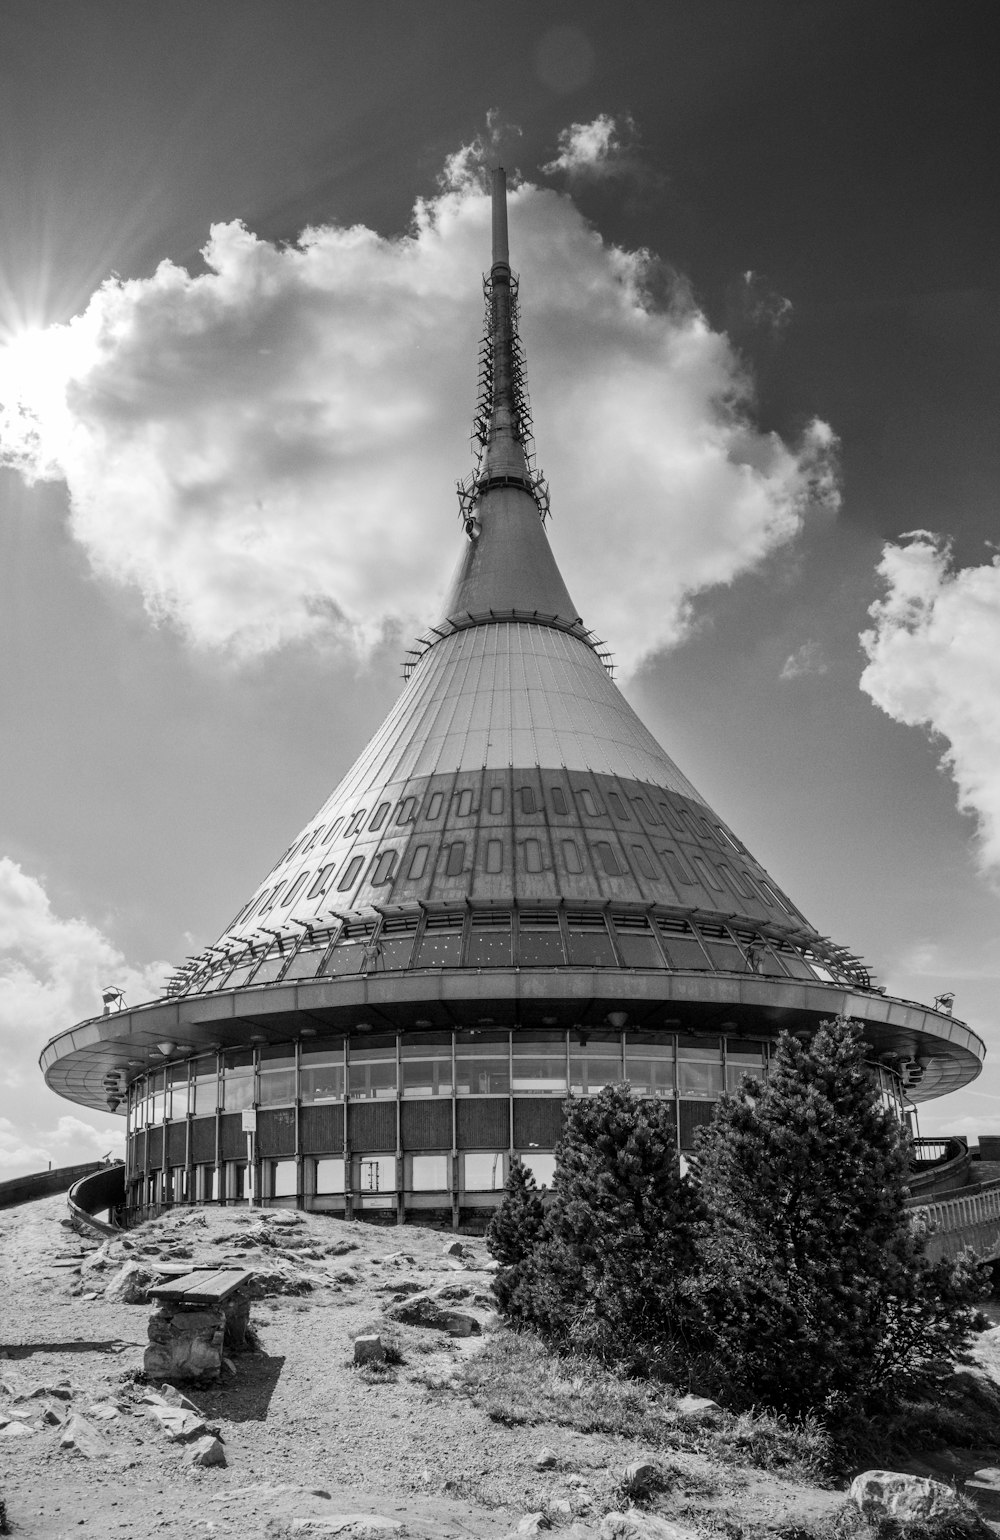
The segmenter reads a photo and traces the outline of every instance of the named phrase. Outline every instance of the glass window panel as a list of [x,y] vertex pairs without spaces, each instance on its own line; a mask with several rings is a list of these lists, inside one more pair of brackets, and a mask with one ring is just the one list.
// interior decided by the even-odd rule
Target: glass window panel
[[512,930],[509,916],[505,919],[489,917],[489,921],[474,915],[468,944],[467,967],[509,967],[512,963]]
[[378,805],[373,814],[368,826],[370,831],[376,831],[381,828],[389,812],[391,804],[386,800]]
[[643,846],[632,844],[631,853],[636,866],[642,876],[655,880],[656,874],[650,856]]
[[717,892],[723,891],[722,886],[714,872],[703,858],[698,855],[694,855],[690,858],[703,883],[711,890]]
[[315,945],[305,945],[301,947],[292,959],[284,975],[284,980],[299,978],[314,977],[318,971],[326,951],[328,943],[325,939],[322,943]]
[[612,811],[616,817],[624,821],[628,821],[628,814],[621,799],[616,792],[607,792],[607,799]]
[[660,934],[672,966],[679,969],[706,970],[710,967],[700,944],[690,930],[678,931],[660,925]]
[[327,975],[338,976],[357,973],[362,970],[367,956],[368,947],[367,938],[363,940],[338,942],[328,958],[323,971]]
[[499,786],[495,786],[490,789],[489,798],[489,810],[491,815],[501,815],[504,810],[504,789]]
[[165,1097],[165,1073],[161,1071],[150,1077],[152,1082],[152,1094],[151,1121],[158,1124],[162,1122],[164,1117]]
[[329,845],[339,830],[343,821],[342,817],[335,820],[328,830],[323,842],[324,845]]
[[464,1174],[463,1186],[466,1191],[474,1192],[502,1190],[505,1184],[506,1176],[505,1172],[506,1158],[504,1151],[484,1151],[466,1153],[463,1158]]
[[372,880],[373,885],[384,885],[391,881],[396,863],[397,854],[396,850],[385,850],[376,858]]
[[520,1157],[524,1166],[532,1173],[539,1187],[547,1187],[551,1186],[555,1173],[555,1153],[529,1151],[524,1153]]
[[510,1075],[508,1038],[505,1032],[487,1030],[479,1033],[459,1033],[456,1038],[456,1091],[460,1094],[507,1095],[510,1090]]
[[575,840],[570,839],[562,841],[563,855],[567,871],[574,874],[580,873],[583,869],[578,848]]
[[345,1190],[345,1163],[343,1158],[333,1158],[325,1157],[315,1160],[316,1193],[320,1195],[329,1194],[342,1194]]
[[637,1096],[672,1096],[674,1091],[674,1044],[671,1036],[651,1034],[647,1039],[630,1033],[626,1041],[625,1059],[626,1076]]
[[503,871],[503,842],[498,839],[489,839],[486,843],[485,868],[487,872],[494,875]]
[[282,901],[281,907],[288,907],[301,890],[311,873],[307,872],[299,875],[288,889]]
[[301,1053],[300,1084],[300,1095],[303,1103],[314,1103],[338,1101],[343,1098],[345,1086],[344,1045],[341,1041],[323,1044],[303,1045]]
[[360,872],[364,860],[363,856],[356,856],[349,861],[337,885],[337,891],[344,892],[349,890],[354,884]]
[[563,788],[558,786],[551,787],[551,797],[553,809],[556,814],[562,816],[567,815],[568,809],[565,794]]
[[427,815],[428,820],[434,820],[438,818],[441,812],[443,801],[443,794],[440,792],[434,792],[431,796],[428,806]]
[[272,982],[279,976],[289,959],[289,953],[274,949],[267,955],[254,972],[251,982],[255,984],[262,984]]
[[382,1099],[395,1097],[397,1081],[396,1050],[394,1040],[377,1046],[363,1047],[351,1046],[349,1052],[349,1091],[351,1096],[363,1099]]
[[585,925],[577,923],[570,917],[568,928],[569,961],[573,964],[587,966],[614,967],[617,962],[612,944],[602,917],[595,917],[595,922]]
[[594,817],[601,815],[601,811],[598,806],[591,791],[586,788],[582,788],[579,792],[580,801],[585,813],[589,816]]
[[723,1074],[719,1041],[695,1044],[680,1038],[678,1045],[678,1091],[680,1096],[693,1099],[713,1099],[721,1095],[723,1088]]
[[429,850],[429,846],[424,843],[415,847],[411,859],[407,875],[409,880],[418,880],[423,874],[426,867]]
[[364,818],[366,810],[365,808],[360,808],[353,814],[345,831],[345,837],[357,833]]
[[618,859],[611,845],[604,841],[598,841],[595,846],[596,851],[602,867],[606,875],[617,876],[621,875]]
[[472,790],[467,788],[460,791],[457,798],[457,806],[456,810],[457,816],[467,817],[471,815],[472,811]]
[[293,1160],[272,1161],[272,1196],[277,1197],[297,1196],[297,1163]]
[[676,851],[669,849],[659,851],[670,877],[676,885],[690,885],[695,881],[694,876]]
[[396,1157],[383,1155],[373,1156],[362,1155],[358,1160],[358,1191],[363,1194],[382,1192],[396,1192]]
[[415,797],[410,796],[405,798],[402,802],[399,808],[396,821],[397,825],[402,825],[413,821],[415,816],[417,801]]
[[229,1112],[252,1106],[254,1097],[254,1076],[252,1068],[225,1070],[223,1077],[223,1110]]
[[464,869],[466,846],[464,841],[454,841],[448,848],[446,870],[446,876],[456,876],[461,874]]
[[531,786],[525,786],[520,789],[521,811],[525,814],[530,815],[535,813],[536,809],[536,804],[534,790]]
[[227,988],[237,988],[246,982],[250,974],[257,965],[258,959],[255,957],[240,963],[231,973],[227,982]]
[[795,951],[786,945],[782,945],[779,949],[780,959],[786,970],[794,977],[808,979],[812,979],[814,975],[805,960]]
[[450,1157],[445,1154],[420,1154],[411,1156],[411,1190],[415,1192],[426,1191],[446,1191],[450,1185]]
[[594,1094],[604,1087],[621,1081],[623,1077],[621,1039],[619,1034],[588,1034],[570,1033],[570,1090],[572,1094]]
[[261,1069],[260,1076],[259,1101],[261,1105],[271,1105],[286,1104],[294,1101],[296,1094],[296,1072],[293,1065],[287,1068]]
[[218,1096],[218,1078],[215,1057],[211,1059],[199,1059],[194,1062],[193,1069],[192,1102],[192,1112],[199,1116],[213,1113],[217,1110]]
[[743,1078],[748,1075],[760,1080],[764,1077],[766,1058],[765,1044],[759,1043],[748,1043],[727,1041],[725,1076],[727,1091],[735,1091]]
[[374,964],[374,971],[396,971],[404,969],[409,965],[416,936],[416,923],[401,925],[397,922],[387,921],[379,935],[378,942],[378,954]]
[[166,1109],[166,1116],[175,1119],[180,1119],[186,1116],[188,1108],[188,1064],[173,1065],[167,1072],[169,1091],[169,1104]]
[[529,917],[522,915],[519,920],[518,959],[520,966],[541,966],[562,965],[565,960],[562,937],[557,916],[544,920],[540,917]]
[[430,916],[427,920],[418,955],[417,966],[424,967],[461,966],[463,923],[462,916]]
[[308,891],[306,897],[311,899],[323,893],[328,887],[337,863],[329,863],[320,870]]
[[625,966],[632,968],[659,968],[663,966],[662,956],[655,940],[651,933],[619,929],[617,931],[617,938]]
[[402,1092],[405,1097],[416,1097],[442,1095],[450,1096],[452,1091],[452,1052],[450,1035],[436,1040],[436,1036],[428,1033],[427,1037],[416,1037],[402,1043]]
[[535,1035],[515,1035],[513,1042],[513,1069],[512,1086],[513,1092],[541,1092],[566,1094],[567,1088],[566,1040],[563,1033]]
[[542,871],[542,859],[540,843],[532,838],[523,842],[523,848],[526,870],[530,873],[538,873]]

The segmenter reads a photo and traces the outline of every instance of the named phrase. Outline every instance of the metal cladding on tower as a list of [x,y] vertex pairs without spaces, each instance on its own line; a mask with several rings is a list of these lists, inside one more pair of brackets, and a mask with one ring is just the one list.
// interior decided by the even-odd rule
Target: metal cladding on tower
[[493,266],[483,281],[485,305],[472,473],[459,484],[461,554],[442,614],[410,651],[401,696],[359,757],[211,945],[179,967],[162,999],[89,1020],[53,1039],[41,1056],[48,1083],[72,1100],[103,1108],[112,1088],[130,1110],[129,1171],[139,1209],[175,1165],[192,1185],[188,1196],[229,1196],[244,1146],[226,1130],[248,1099],[260,1108],[261,1192],[352,1212],[352,1205],[453,1206],[489,1201],[512,1154],[552,1151],[563,1097],[627,1077],[639,1093],[673,1099],[681,1149],[742,1071],[765,1072],[769,1048],[782,1028],[806,1032],[839,1013],[865,1021],[875,1069],[898,1108],[965,1084],[979,1072],[984,1050],[975,1033],[940,1009],[887,997],[854,954],[820,934],[688,780],[633,711],[613,679],[610,658],[573,603],[547,540],[548,487],[535,465],[516,275],[509,268],[505,174],[493,176]]

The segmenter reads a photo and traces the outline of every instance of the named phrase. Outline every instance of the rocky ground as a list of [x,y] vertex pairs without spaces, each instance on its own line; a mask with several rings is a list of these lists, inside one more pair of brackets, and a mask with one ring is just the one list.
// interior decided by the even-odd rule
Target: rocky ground
[[[30,1540],[86,1535],[139,1540],[162,1536],[232,1535],[244,1540],[314,1534],[482,1537],[507,1536],[532,1513],[573,1539],[615,1533],[607,1514],[628,1507],[627,1467],[650,1458],[649,1444],[620,1434],[587,1432],[561,1424],[498,1422],[468,1389],[470,1359],[491,1339],[489,1258],[482,1240],[462,1239],[463,1255],[448,1254],[453,1235],[424,1227],[384,1228],[314,1215],[192,1210],[151,1223],[103,1246],[79,1238],[66,1224],[65,1198],[55,1197],[0,1213],[0,1488],[12,1534]],[[201,1468],[189,1463],[191,1444],[172,1442],[141,1374],[151,1306],[122,1299],[122,1264],[144,1269],[189,1262],[252,1267],[266,1293],[252,1305],[260,1350],[236,1356],[217,1387],[188,1392],[208,1430],[221,1437],[226,1465]],[[655,1507],[667,1518],[716,1535],[808,1528],[843,1506],[843,1493],[731,1461],[722,1467],[691,1438],[670,1461],[670,1482]],[[400,1362],[358,1368],[354,1363],[354,1339],[378,1331]],[[980,1370],[1000,1380],[1000,1327],[979,1339]],[[914,1463],[927,1474],[971,1476],[989,1455],[966,1450],[951,1468]]]

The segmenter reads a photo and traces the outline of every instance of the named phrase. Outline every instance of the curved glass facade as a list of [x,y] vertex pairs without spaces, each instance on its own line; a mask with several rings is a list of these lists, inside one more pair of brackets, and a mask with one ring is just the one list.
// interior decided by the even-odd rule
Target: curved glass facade
[[[766,1078],[771,1047],[766,1040],[636,1030],[511,1030],[479,1025],[465,1029],[324,1037],[303,1034],[296,1042],[225,1051],[166,1066],[134,1081],[128,1093],[128,1191],[132,1212],[169,1202],[258,1201],[353,1213],[387,1208],[402,1216],[408,1210],[479,1208],[494,1205],[515,1153],[532,1168],[541,1184],[550,1180],[565,1097],[593,1095],[609,1084],[627,1080],[637,1094],[671,1103],[679,1151],[691,1150],[696,1129],[711,1118],[717,1099],[748,1075]],[[880,1064],[872,1066],[888,1105],[904,1114],[898,1078]]]

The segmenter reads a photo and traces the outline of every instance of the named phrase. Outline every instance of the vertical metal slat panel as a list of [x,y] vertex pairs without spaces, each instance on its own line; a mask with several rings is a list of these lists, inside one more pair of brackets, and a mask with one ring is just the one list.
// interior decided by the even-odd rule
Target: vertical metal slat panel
[[192,1119],[192,1160],[194,1164],[214,1164],[216,1159],[216,1118],[212,1116]]
[[403,1150],[450,1149],[452,1142],[452,1099],[437,1098],[433,1100],[402,1101],[401,1106],[401,1142]]
[[457,1101],[457,1148],[462,1149],[508,1149],[510,1142],[509,1101],[505,1097]]
[[258,1127],[257,1140],[258,1152],[262,1158],[295,1155],[295,1107],[281,1109],[261,1110],[258,1114]]
[[151,1168],[161,1168],[163,1164],[163,1126],[151,1128],[147,1131],[149,1158],[149,1164]]
[[711,1121],[715,1113],[716,1103],[709,1101],[687,1101],[682,1100],[679,1104],[680,1132],[680,1145],[683,1150],[691,1150],[694,1145],[694,1134],[697,1128],[705,1125]]
[[167,1164],[171,1166],[183,1166],[186,1162],[186,1122],[171,1122],[167,1128]]
[[344,1111],[343,1104],[306,1105],[301,1109],[300,1122],[301,1147],[305,1154],[342,1154],[344,1146]]
[[396,1131],[396,1101],[376,1102],[353,1103],[349,1105],[348,1116],[349,1141],[351,1150],[360,1152],[395,1151],[397,1142]]
[[220,1153],[223,1160],[235,1161],[244,1158],[246,1153],[246,1136],[242,1128],[242,1118],[240,1113],[224,1114],[220,1117]]

